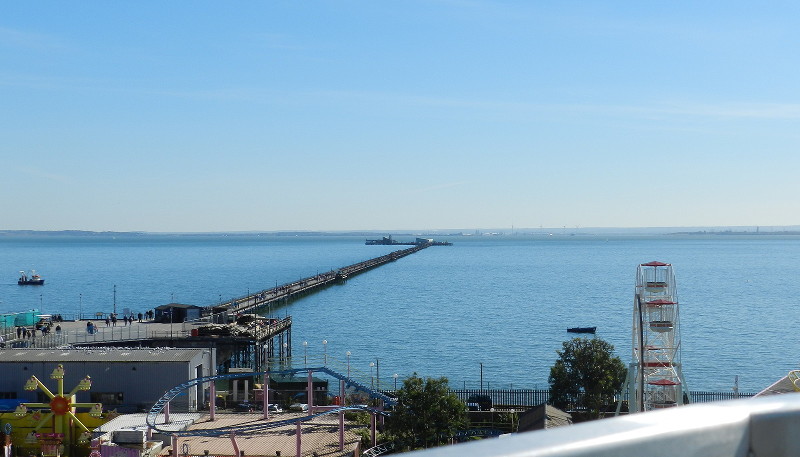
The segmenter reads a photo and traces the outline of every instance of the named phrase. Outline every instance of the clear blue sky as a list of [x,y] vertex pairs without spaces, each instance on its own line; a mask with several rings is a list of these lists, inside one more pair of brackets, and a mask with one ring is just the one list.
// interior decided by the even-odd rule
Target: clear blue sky
[[0,191],[0,229],[185,231],[415,229],[522,227],[774,226],[800,224],[800,26],[799,2],[688,1],[642,2],[429,0],[387,1],[292,1],[251,2],[159,1],[10,1],[0,3]]

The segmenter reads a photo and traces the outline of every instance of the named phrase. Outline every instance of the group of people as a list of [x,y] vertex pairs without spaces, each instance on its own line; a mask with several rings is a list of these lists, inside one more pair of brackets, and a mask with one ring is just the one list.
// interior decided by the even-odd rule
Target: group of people
[[[131,325],[135,322],[142,322],[146,319],[151,320],[155,313],[150,310],[143,313],[139,313],[135,315],[133,313],[119,317],[117,313],[111,313],[103,319],[106,327],[113,326],[111,327],[116,327],[118,322],[122,322],[124,326]],[[87,333],[92,334],[97,332],[97,326],[91,321],[87,321]]]
[[[17,338],[20,339],[32,339],[36,337],[37,327],[28,328],[20,326],[16,328]],[[42,326],[37,330],[41,331],[42,336],[49,334],[51,330],[51,326]],[[55,330],[56,334],[60,334],[61,330],[60,325],[56,325]]]
[[[16,326],[16,336],[18,340],[30,340],[29,345],[33,347],[36,336],[37,329],[43,337],[51,333],[51,325],[43,325],[41,326],[35,326],[30,328],[22,326]],[[0,334],[0,348],[5,347],[6,343],[4,338]],[[56,324],[55,331],[57,335],[61,333],[61,326]]]
[[129,316],[125,315],[120,319],[116,313],[111,314],[105,318],[105,323],[106,327],[111,326],[116,327],[118,321],[121,320],[125,326],[129,325],[138,320],[138,322],[143,322],[143,318],[152,319],[152,311],[148,311],[144,313],[139,313],[135,315],[131,313]]

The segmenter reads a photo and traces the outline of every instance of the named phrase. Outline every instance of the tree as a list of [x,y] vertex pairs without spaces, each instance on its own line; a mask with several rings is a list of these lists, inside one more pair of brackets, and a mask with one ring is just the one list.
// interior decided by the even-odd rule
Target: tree
[[458,397],[450,392],[447,378],[443,377],[436,379],[428,378],[424,380],[415,374],[411,377],[405,380],[402,387],[396,391],[398,402],[391,415],[387,420],[387,433],[398,444],[406,449],[421,446],[427,447],[444,443],[458,431],[466,428],[468,424],[466,406]]
[[615,394],[619,393],[626,376],[625,364],[614,354],[614,345],[598,338],[575,338],[563,343],[562,351],[557,351],[559,358],[551,368],[549,377],[550,391],[550,403],[555,407],[566,410],[582,407],[586,408],[589,418],[596,419],[607,405],[613,404]]

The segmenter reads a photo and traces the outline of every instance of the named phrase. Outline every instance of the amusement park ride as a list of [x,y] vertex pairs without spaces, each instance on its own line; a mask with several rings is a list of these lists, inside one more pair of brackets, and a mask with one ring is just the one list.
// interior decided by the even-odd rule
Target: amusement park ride
[[632,413],[676,406],[689,402],[689,395],[681,369],[681,347],[678,303],[675,278],[670,264],[655,261],[638,265],[633,310],[632,341],[632,359],[623,389],[623,394],[617,406],[618,415],[626,392],[630,412]]
[[[39,389],[51,400],[47,403],[21,403],[15,411],[15,416],[22,417],[29,414],[29,409],[37,409],[31,415],[38,422],[34,429],[26,438],[27,443],[41,443],[42,456],[62,456],[62,449],[69,449],[70,445],[76,442],[85,443],[89,441],[91,434],[89,430],[75,414],[75,408],[90,408],[89,414],[94,417],[99,417],[102,412],[102,405],[98,403],[79,403],[75,401],[75,394],[79,391],[88,391],[91,387],[91,380],[88,376],[83,379],[68,393],[64,393],[64,370],[63,365],[58,365],[49,377],[57,381],[57,390],[55,394],[49,389],[35,376],[31,376],[24,386],[24,390],[33,391]],[[43,410],[50,410],[45,415],[41,414]],[[42,429],[51,431],[39,433]],[[82,431],[78,436],[77,430]]]

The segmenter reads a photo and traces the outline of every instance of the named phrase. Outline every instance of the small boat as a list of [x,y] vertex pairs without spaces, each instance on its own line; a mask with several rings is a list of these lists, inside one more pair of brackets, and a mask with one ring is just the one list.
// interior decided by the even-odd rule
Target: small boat
[[40,275],[35,272],[35,270],[31,270],[29,277],[24,271],[20,271],[20,277],[18,280],[18,285],[44,285],[44,279]]
[[576,327],[572,328],[568,328],[566,332],[575,333],[589,333],[593,334],[597,331],[596,330],[597,327]]

